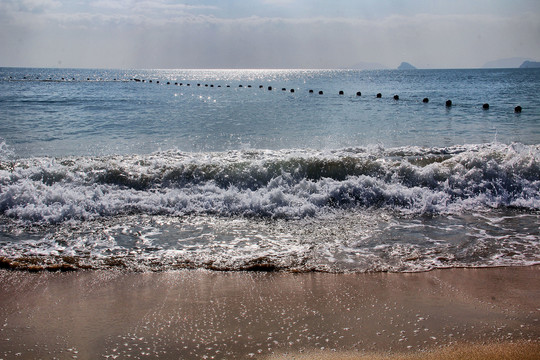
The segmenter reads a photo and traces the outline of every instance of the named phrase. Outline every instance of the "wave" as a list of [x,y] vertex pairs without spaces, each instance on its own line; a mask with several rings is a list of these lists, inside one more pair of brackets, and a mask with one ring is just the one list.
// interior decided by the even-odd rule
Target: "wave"
[[404,147],[400,148],[366,147],[330,151],[298,150],[252,150],[215,153],[186,153],[171,150],[147,155],[11,159],[4,157],[0,160],[0,213],[24,224],[51,224],[132,214],[173,215],[208,214],[212,215],[294,219],[318,216],[336,209],[382,208],[405,214],[453,214],[476,210],[511,207],[534,211],[540,210],[540,145],[490,143],[437,148]]

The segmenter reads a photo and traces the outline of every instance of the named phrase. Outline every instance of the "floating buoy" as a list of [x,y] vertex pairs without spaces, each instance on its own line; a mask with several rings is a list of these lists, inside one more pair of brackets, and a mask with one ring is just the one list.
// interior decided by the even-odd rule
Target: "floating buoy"
[[482,107],[484,110],[488,110],[489,108],[489,104],[488,103],[484,103]]
[[356,96],[361,96],[361,92],[359,90],[356,94]]
[[429,101],[429,100],[427,97],[422,100],[424,104],[425,103],[428,103]]
[[272,90],[272,86],[268,86],[268,90],[271,91]]
[[165,84],[170,85],[170,82],[169,81]]
[[152,83],[154,81],[150,80],[149,79],[149,83]]
[[377,93],[376,97],[378,98],[382,98],[382,94],[381,93]]
[[313,93],[315,92],[311,89],[310,88],[309,93]]
[[207,87],[210,85],[206,84],[203,86]]
[[157,84],[161,83],[159,82],[161,81],[156,81]]
[[323,95],[323,91],[321,91],[323,90],[319,91],[319,95]]
[[178,82],[175,82],[175,85],[178,86]]
[[339,95],[344,95],[344,91],[340,90],[342,91],[339,91]]
[[282,91],[286,91],[286,88],[282,88]]
[[263,87],[263,85],[259,85],[259,88],[262,89]]
[[393,96],[394,101],[395,100],[399,100],[399,96],[397,94]]
[[213,88],[215,86],[212,84],[209,86]]
[[244,85],[239,85],[239,88],[242,88],[243,86]]
[[522,107],[520,106],[516,106],[514,110],[516,114],[517,113],[521,113],[522,111]]
[[249,85],[246,87],[250,88],[253,86]]
[[451,107],[452,105],[452,101],[451,100],[447,100],[446,103],[446,107]]
[[293,93],[296,91],[294,89],[290,89],[290,92]]

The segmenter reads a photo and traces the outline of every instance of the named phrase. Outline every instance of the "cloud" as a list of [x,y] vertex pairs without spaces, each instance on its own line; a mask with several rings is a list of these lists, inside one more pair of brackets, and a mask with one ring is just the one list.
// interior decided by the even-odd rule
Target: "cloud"
[[[391,15],[376,19],[352,17],[312,17],[262,16],[218,17],[219,9],[212,5],[191,5],[163,0],[148,1],[122,0],[111,2],[96,0],[80,8],[60,6],[53,0],[36,0],[30,5],[25,5],[25,14],[15,1],[0,0],[0,9],[10,10],[11,20],[0,22],[0,47],[6,50],[0,54],[0,65],[21,66],[51,66],[61,61],[64,66],[82,67],[239,68],[320,68],[345,67],[361,62],[378,62],[393,68],[402,61],[408,61],[418,67],[475,67],[497,58],[519,56],[540,59],[540,16],[536,13],[520,16],[440,14]],[[35,10],[41,6],[41,12],[30,12],[33,5]]]

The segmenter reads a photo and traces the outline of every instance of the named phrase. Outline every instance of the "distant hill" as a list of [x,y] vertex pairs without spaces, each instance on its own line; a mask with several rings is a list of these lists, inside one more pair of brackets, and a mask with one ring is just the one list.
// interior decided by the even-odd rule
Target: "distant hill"
[[520,68],[540,68],[540,62],[530,61],[524,61],[520,66]]
[[519,57],[513,57],[515,58],[498,59],[500,60],[491,61],[484,64],[483,68],[517,68],[525,62],[532,60],[530,59]]
[[369,70],[378,70],[387,69],[387,67],[381,64],[377,63],[364,62],[360,62],[350,67],[350,69]]
[[402,62],[398,67],[397,69],[400,70],[412,70],[417,69],[417,68],[409,63],[405,62]]

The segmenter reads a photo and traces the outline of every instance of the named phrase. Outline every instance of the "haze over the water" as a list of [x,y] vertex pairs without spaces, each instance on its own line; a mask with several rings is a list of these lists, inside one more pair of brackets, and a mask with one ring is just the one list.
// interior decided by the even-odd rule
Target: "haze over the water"
[[120,0],[116,1],[94,0],[0,0],[0,66],[43,67],[132,68],[344,68],[359,63],[376,63],[393,69],[404,60],[420,68],[461,68],[480,67],[487,62],[499,59],[518,57],[540,59],[540,3],[536,0],[463,0],[441,1],[419,0],[406,1],[350,0],[230,0],[226,1],[210,0]]

